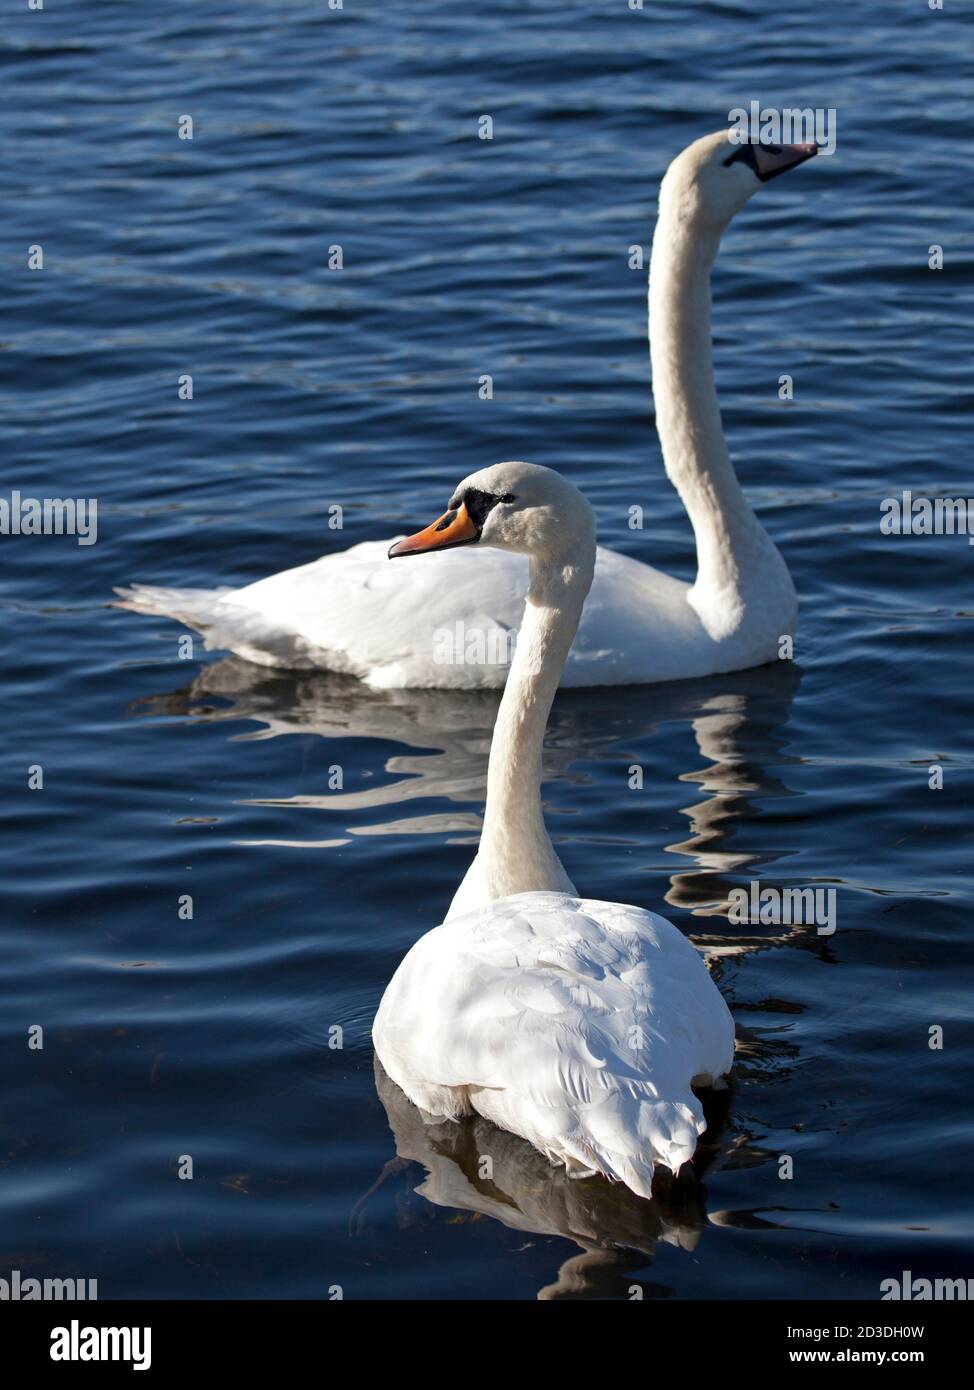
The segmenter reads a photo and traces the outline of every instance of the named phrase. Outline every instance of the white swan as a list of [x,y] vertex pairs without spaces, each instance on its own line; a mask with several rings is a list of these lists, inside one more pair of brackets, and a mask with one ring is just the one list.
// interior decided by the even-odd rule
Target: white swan
[[[649,277],[650,342],[657,426],[667,473],[684,503],[696,538],[698,574],[692,586],[622,554],[599,548],[593,589],[562,682],[571,686],[639,683],[705,676],[761,664],[777,657],[780,636],[793,632],[798,604],[785,563],[744,497],[725,446],[712,370],[709,276],[721,232],[762,183],[814,155],[815,144],[773,147],[730,144],[724,131],[699,139],[680,154],[663,178]],[[173,617],[203,632],[210,647],[227,648],[261,665],[324,667],[353,674],[379,688],[503,686],[513,633],[519,625],[525,582],[523,559],[496,552],[486,564],[464,555],[441,555],[406,577],[387,561],[385,543],[366,542],[235,590],[164,589],[138,585],[118,590],[127,609]]]
[[429,1116],[454,1117],[475,1111],[575,1173],[599,1172],[649,1197],[655,1162],[676,1171],[692,1156],[706,1120],[690,1083],[713,1081],[731,1069],[735,1029],[729,1011],[694,946],[666,919],[638,907],[578,897],[545,830],[540,795],[542,741],[548,714],[593,576],[596,549],[594,513],[577,489],[553,471],[526,464],[501,464],[476,473],[461,484],[444,518],[392,548],[393,556],[476,542],[529,556],[529,583],[523,623],[495,726],[489,761],[487,801],[479,850],[451,905],[447,919],[411,947],[385,992],[373,1025],[373,1042],[384,1069],[414,1103]]

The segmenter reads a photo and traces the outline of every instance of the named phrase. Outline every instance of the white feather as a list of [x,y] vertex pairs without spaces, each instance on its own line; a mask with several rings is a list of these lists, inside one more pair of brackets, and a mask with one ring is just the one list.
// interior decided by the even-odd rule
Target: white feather
[[676,1171],[691,1158],[706,1121],[690,1083],[714,1081],[731,1069],[735,1033],[730,1013],[696,950],[668,920],[638,907],[541,891],[506,897],[435,928],[414,944],[387,987],[374,1023],[373,1041],[385,1071],[426,1115],[452,1118],[473,1111],[529,1141],[553,1162],[577,1173],[595,1170],[649,1197],[654,1162]]

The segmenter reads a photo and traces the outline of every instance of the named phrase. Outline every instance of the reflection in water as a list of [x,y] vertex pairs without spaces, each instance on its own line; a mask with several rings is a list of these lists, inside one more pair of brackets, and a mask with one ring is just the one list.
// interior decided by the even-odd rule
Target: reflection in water
[[[572,766],[580,761],[618,758],[615,750],[651,736],[662,726],[688,726],[704,765],[680,773],[680,781],[700,786],[705,798],[681,810],[690,822],[688,837],[666,846],[667,852],[693,863],[672,873],[664,902],[710,922],[691,935],[709,955],[736,955],[806,937],[809,928],[731,928],[726,919],[729,890],[742,874],[775,884],[766,871],[783,853],[770,844],[752,842],[760,821],[754,807],[757,800],[790,796],[779,770],[797,759],[785,751],[784,727],[802,676],[793,663],[785,662],[721,677],[666,685],[560,692],[545,741],[544,774],[546,782],[583,780]],[[401,744],[410,751],[385,760],[390,781],[354,790],[252,800],[251,805],[355,813],[388,807],[397,811],[392,820],[345,825],[346,835],[455,834],[473,844],[482,820],[474,806],[485,797],[487,758],[499,691],[375,690],[340,674],[270,671],[234,657],[204,666],[192,682],[171,694],[139,702],[138,714],[188,714],[203,721],[253,720],[264,727],[237,737],[241,741],[264,740],[287,734],[313,734],[325,739],[369,739]],[[433,798],[461,804],[462,810],[403,815],[404,807]],[[310,849],[345,844],[346,840],[303,841]],[[751,844],[739,840],[745,828]]]
[[[660,1240],[686,1250],[694,1250],[706,1225],[705,1196],[701,1176],[712,1160],[726,1109],[727,1092],[715,1092],[704,1098],[708,1127],[694,1159],[676,1179],[662,1170],[654,1183],[653,1199],[648,1201],[602,1178],[572,1179],[522,1139],[501,1130],[480,1117],[430,1123],[388,1076],[375,1058],[376,1087],[393,1133],[397,1155],[353,1210],[350,1225],[353,1236],[364,1231],[370,1200],[384,1183],[402,1174],[412,1191],[437,1208],[469,1212],[495,1219],[510,1229],[548,1237],[561,1236],[574,1243],[582,1251],[563,1260],[554,1283],[539,1290],[539,1299],[583,1297],[629,1297],[637,1285],[646,1297],[672,1292],[634,1277],[630,1272],[647,1264]],[[417,1185],[416,1163],[426,1170],[426,1177]]]
[[[767,871],[784,853],[765,840],[753,842],[761,824],[757,801],[792,796],[779,773],[798,758],[786,752],[785,727],[802,675],[792,662],[782,662],[721,677],[656,686],[566,691],[559,693],[545,739],[544,781],[583,781],[572,766],[583,761],[618,760],[617,749],[680,725],[690,728],[703,766],[679,773],[679,781],[698,785],[706,796],[680,812],[689,819],[689,836],[666,846],[667,852],[693,863],[671,873],[664,903],[693,914],[701,924],[690,936],[710,957],[734,955],[814,938],[814,926],[743,927],[727,923],[728,891],[745,876],[779,887]],[[264,727],[236,738],[244,742],[291,734],[313,734],[325,739],[369,739],[405,745],[409,752],[387,758],[384,768],[392,780],[356,790],[252,800],[249,805],[352,813],[389,807],[398,812],[392,820],[345,825],[346,835],[455,834],[473,845],[481,825],[480,813],[470,807],[485,798],[487,758],[499,691],[375,690],[339,674],[272,671],[233,657],[204,666],[189,684],[171,694],[139,702],[137,714],[185,714],[204,721],[253,720]],[[433,798],[462,804],[462,810],[402,815],[405,806]],[[301,841],[308,849],[340,846],[346,839]],[[270,840],[264,844],[295,844],[294,840]]]
[[[614,745],[646,737],[665,724],[689,724],[706,767],[681,774],[681,781],[700,783],[708,798],[684,811],[691,823],[691,837],[666,849],[693,859],[699,870],[674,874],[666,901],[703,915],[726,906],[726,888],[719,874],[774,861],[776,853],[733,845],[736,823],[751,811],[751,796],[786,794],[783,784],[765,768],[787,762],[781,730],[801,678],[793,663],[785,663],[715,678],[668,685],[560,692],[551,717],[545,743],[545,781],[582,780],[571,773],[573,762],[605,756]],[[384,770],[397,780],[365,789],[259,800],[250,804],[353,812],[436,797],[469,805],[485,796],[487,757],[500,691],[376,690],[338,674],[272,671],[232,657],[204,666],[189,684],[171,693],[140,701],[133,711],[141,715],[187,714],[204,721],[253,720],[264,727],[237,738],[244,743],[289,734],[314,734],[326,739],[363,738],[403,744],[411,752],[387,759]],[[439,815],[434,826],[403,818],[390,825],[348,826],[348,833],[443,832],[445,818]],[[479,817],[469,812],[456,818],[457,829],[479,829]]]
[[[770,882],[765,870],[781,857],[781,852],[766,844],[760,847],[738,843],[742,827],[752,837],[758,822],[755,804],[761,798],[790,796],[776,769],[798,760],[785,752],[786,740],[783,730],[802,676],[792,663],[784,662],[727,677],[725,688],[698,701],[690,723],[704,767],[679,774],[679,781],[699,785],[707,794],[704,800],[683,809],[690,822],[690,836],[666,846],[667,852],[692,859],[696,868],[672,874],[665,901],[698,917],[726,918],[729,891],[745,875]],[[730,940],[725,926],[716,933],[694,932],[694,939],[712,954],[735,954],[783,942],[790,936],[790,928],[773,935],[763,928],[753,936],[743,935],[737,926]]]
[[[139,703],[139,714],[186,714],[208,721],[252,719],[265,727],[239,737],[241,741],[263,740],[289,734],[313,734],[325,739],[369,739],[402,744],[414,751],[387,759],[384,770],[396,780],[360,790],[258,800],[249,804],[355,812],[387,806],[400,808],[412,801],[436,797],[467,804],[484,798],[486,787],[486,762],[500,691],[375,690],[350,677],[328,672],[312,673],[272,671],[233,657],[204,666],[192,682],[176,692]],[[348,826],[349,833],[440,833],[452,829],[477,833],[480,817],[470,812],[399,820],[386,825]],[[213,706],[212,700],[228,700],[229,705]]]

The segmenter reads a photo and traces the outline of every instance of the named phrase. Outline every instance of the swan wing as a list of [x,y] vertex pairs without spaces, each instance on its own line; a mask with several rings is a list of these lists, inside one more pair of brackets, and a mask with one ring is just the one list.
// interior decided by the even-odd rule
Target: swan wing
[[165,589],[136,586],[118,591],[126,608],[178,618],[202,632],[211,648],[226,648],[261,664],[296,668],[321,667],[358,676],[374,686],[388,688],[502,686],[528,588],[526,558],[491,548],[474,556],[462,550],[424,556],[422,562],[387,559],[388,542],[366,542],[234,590]]
[[524,893],[502,899],[434,929],[415,944],[398,969],[381,1002],[372,1033],[377,1053],[388,1074],[428,1115],[455,1115],[471,1109],[532,1143],[550,1158],[574,1171],[599,1171],[648,1197],[655,1162],[677,1171],[692,1155],[706,1122],[690,1082],[717,1079],[732,1067],[734,1030],[728,1009],[696,950],[667,919],[639,908],[554,893]]

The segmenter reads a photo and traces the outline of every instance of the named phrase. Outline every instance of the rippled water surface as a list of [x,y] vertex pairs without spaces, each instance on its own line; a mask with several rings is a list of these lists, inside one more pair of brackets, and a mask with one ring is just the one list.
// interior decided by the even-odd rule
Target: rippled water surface
[[[881,537],[879,500],[902,491],[974,496],[970,462],[970,16],[960,4],[664,4],[362,0],[148,5],[145,0],[9,13],[3,50],[3,492],[99,498],[99,540],[2,538],[4,915],[0,924],[0,1273],[97,1277],[100,1296],[402,1297],[599,1296],[877,1297],[883,1277],[971,1275],[971,1111],[971,549],[964,538]],[[657,182],[671,156],[749,101],[837,108],[838,150],[761,191],[727,234],[714,277],[715,354],[725,425],[742,481],[790,566],[803,603],[795,663],[695,683],[561,695],[548,730],[546,808],[564,862],[583,893],[661,908],[716,961],[740,1040],[733,1087],[690,1174],[645,1203],[596,1180],[568,1183],[520,1142],[473,1125],[431,1131],[374,1068],[369,1025],[385,984],[410,943],[440,919],[476,844],[495,696],[370,691],[346,679],[275,673],[211,652],[180,660],[178,625],[109,608],[114,583],[238,584],[356,542],[410,529],[438,512],[458,478],[493,460],[518,456],[563,469],[597,504],[603,541],[688,578],[694,561],[688,523],[662,472],[649,392],[643,273],[628,268],[630,246],[650,247]],[[838,931],[730,924],[727,893],[750,882],[836,888]],[[780,374],[794,376],[795,402],[777,400]],[[193,375],[194,401],[176,399],[180,374]],[[494,376],[494,401],[477,400],[481,374]],[[44,272],[26,269],[31,245],[43,246]],[[40,764],[44,790],[27,791],[27,767]],[[476,139],[483,113],[494,116],[494,141]],[[627,529],[631,505],[645,508],[645,530]],[[344,507],[345,531],[327,529],[333,503]],[[927,269],[933,243],[944,246],[945,270]]]

